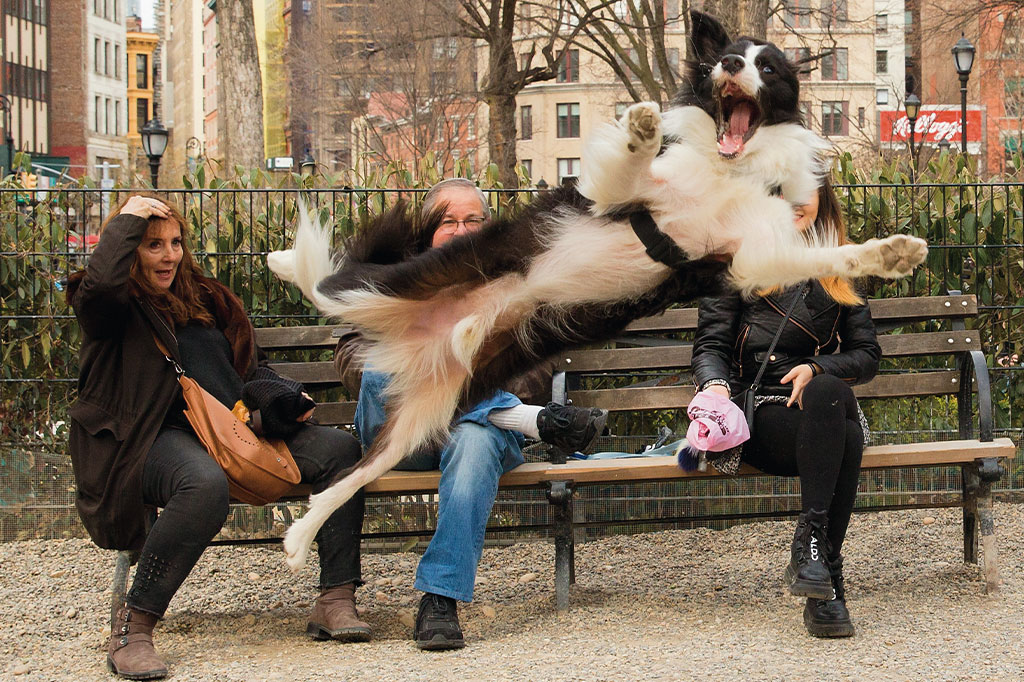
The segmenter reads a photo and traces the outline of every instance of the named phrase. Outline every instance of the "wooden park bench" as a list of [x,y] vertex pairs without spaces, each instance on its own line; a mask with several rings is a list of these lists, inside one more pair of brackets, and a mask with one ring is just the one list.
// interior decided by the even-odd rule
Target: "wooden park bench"
[[[965,321],[979,314],[975,297],[952,294],[947,296],[913,297],[870,301],[885,358],[930,358],[927,368],[881,373],[869,383],[854,388],[860,399],[886,399],[932,396],[957,396],[960,439],[867,447],[863,459],[863,470],[922,467],[959,467],[961,471],[965,562],[978,563],[981,556],[986,591],[996,590],[999,584],[992,501],[992,485],[1002,473],[999,459],[1013,457],[1014,445],[1009,438],[993,439],[992,407],[989,376],[978,332],[966,329]],[[677,409],[685,407],[695,392],[689,377],[691,343],[678,337],[696,330],[697,310],[679,309],[634,322],[620,338],[602,348],[572,350],[559,357],[552,395],[556,401],[606,408],[614,412]],[[501,489],[526,488],[543,489],[552,507],[549,524],[556,546],[555,572],[556,608],[568,609],[570,585],[575,582],[574,535],[573,496],[579,487],[672,480],[728,478],[709,467],[707,471],[682,471],[671,456],[548,462],[528,462],[502,476]],[[331,362],[272,361],[293,350],[331,350],[336,342],[334,328],[327,326],[257,329],[257,342],[270,355],[275,371],[301,382],[314,394],[341,385]],[[366,487],[367,495],[394,497],[437,493],[440,472],[391,472]],[[608,375],[624,376],[665,371],[679,374],[676,385],[653,385],[649,380],[618,388],[584,389],[589,377]],[[351,426],[354,417],[354,401],[320,402],[315,416],[321,424]],[[123,552],[119,557],[114,583],[114,608],[123,601],[131,553]],[[298,500],[309,495],[308,486],[299,486],[285,499]],[[764,476],[745,464],[738,476]],[[978,405],[976,438],[973,398],[976,392]]]

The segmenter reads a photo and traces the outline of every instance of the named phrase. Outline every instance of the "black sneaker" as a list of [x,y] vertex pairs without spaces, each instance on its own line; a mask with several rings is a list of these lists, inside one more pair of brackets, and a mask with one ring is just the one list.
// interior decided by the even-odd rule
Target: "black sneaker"
[[449,597],[425,592],[420,602],[413,637],[417,648],[424,650],[437,650],[458,649],[466,646],[458,618],[456,601]]
[[830,551],[827,535],[827,512],[814,510],[800,514],[791,550],[791,560],[785,571],[785,581],[793,595],[825,600],[833,599],[833,585],[827,556]]
[[537,422],[541,440],[564,450],[572,452],[583,452],[591,446],[594,440],[603,430],[608,417],[608,410],[596,408],[583,408],[550,402],[538,413]]

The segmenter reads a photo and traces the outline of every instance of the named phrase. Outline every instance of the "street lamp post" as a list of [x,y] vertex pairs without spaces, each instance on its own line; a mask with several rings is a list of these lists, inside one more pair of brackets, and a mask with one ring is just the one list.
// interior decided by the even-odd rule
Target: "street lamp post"
[[8,173],[13,174],[14,170],[13,161],[14,153],[14,140],[11,128],[11,113],[12,111],[10,99],[5,95],[0,94],[0,108],[4,113],[4,118],[5,140],[7,149],[8,161]]
[[168,131],[155,116],[147,122],[140,132],[143,149],[149,160],[152,186],[155,190],[158,186],[158,173],[161,160],[166,148],[168,139]]
[[917,162],[917,155],[915,147],[915,135],[916,121],[920,113],[921,101],[915,94],[910,94],[905,101],[905,111],[909,121],[910,126],[909,149],[911,157],[912,169],[916,176]]
[[966,128],[967,106],[967,84],[973,64],[975,49],[973,45],[966,39],[963,34],[952,49],[956,71],[959,75],[961,96],[961,118],[962,122],[961,137],[961,151],[965,156],[967,152],[967,132]]

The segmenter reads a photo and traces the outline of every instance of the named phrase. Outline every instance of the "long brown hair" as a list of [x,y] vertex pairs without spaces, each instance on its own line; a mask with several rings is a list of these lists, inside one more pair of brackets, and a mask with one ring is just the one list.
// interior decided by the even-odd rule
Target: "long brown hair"
[[[138,192],[125,196],[110,213],[100,228],[101,235],[112,218],[118,214],[132,196],[142,196],[156,199],[167,205],[171,213],[170,220],[178,224],[182,242],[182,258],[170,287],[166,290],[158,289],[148,282],[141,273],[137,256],[130,270],[130,283],[133,295],[149,301],[155,309],[175,324],[182,326],[193,320],[207,327],[214,326],[214,319],[204,300],[209,297],[209,292],[202,280],[202,275],[190,251],[188,225],[180,210],[166,198],[150,192]],[[163,219],[150,217],[150,223]]]
[[[808,230],[823,243],[828,244],[842,245],[850,243],[847,234],[845,224],[838,199],[827,175],[818,191],[818,211],[814,222]],[[850,306],[862,304],[863,300],[856,292],[852,282],[847,279],[835,276],[818,279],[827,294],[839,304]],[[771,288],[757,292],[763,296],[777,292],[779,288]]]

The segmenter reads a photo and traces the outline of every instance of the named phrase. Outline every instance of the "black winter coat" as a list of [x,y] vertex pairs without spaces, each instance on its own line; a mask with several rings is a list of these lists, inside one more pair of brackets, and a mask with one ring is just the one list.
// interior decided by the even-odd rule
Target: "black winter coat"
[[[175,372],[154,343],[154,329],[165,346],[180,363],[177,342],[171,327],[149,303],[130,294],[129,272],[138,247],[148,227],[148,221],[133,215],[120,215],[110,220],[84,271],[71,276],[67,294],[83,332],[77,399],[70,409],[69,447],[76,480],[76,507],[89,534],[99,547],[120,550],[141,548],[145,538],[142,472],[146,456],[160,429],[174,397],[180,394]],[[244,378],[257,367],[257,354],[253,331],[240,300],[217,281],[203,277],[208,293],[208,306],[232,347],[236,371]]]
[[[840,305],[827,295],[817,280],[811,282],[807,295],[797,304],[781,336],[765,371],[761,393],[789,395],[792,385],[783,385],[779,382],[794,366],[809,362],[819,365],[823,373],[832,374],[851,384],[865,383],[876,375],[881,354],[867,303],[851,307]],[[788,308],[800,290],[800,286],[745,302],[739,294],[703,298],[700,305],[692,362],[693,378],[697,387],[714,378],[728,379],[733,396],[751,385]]]

